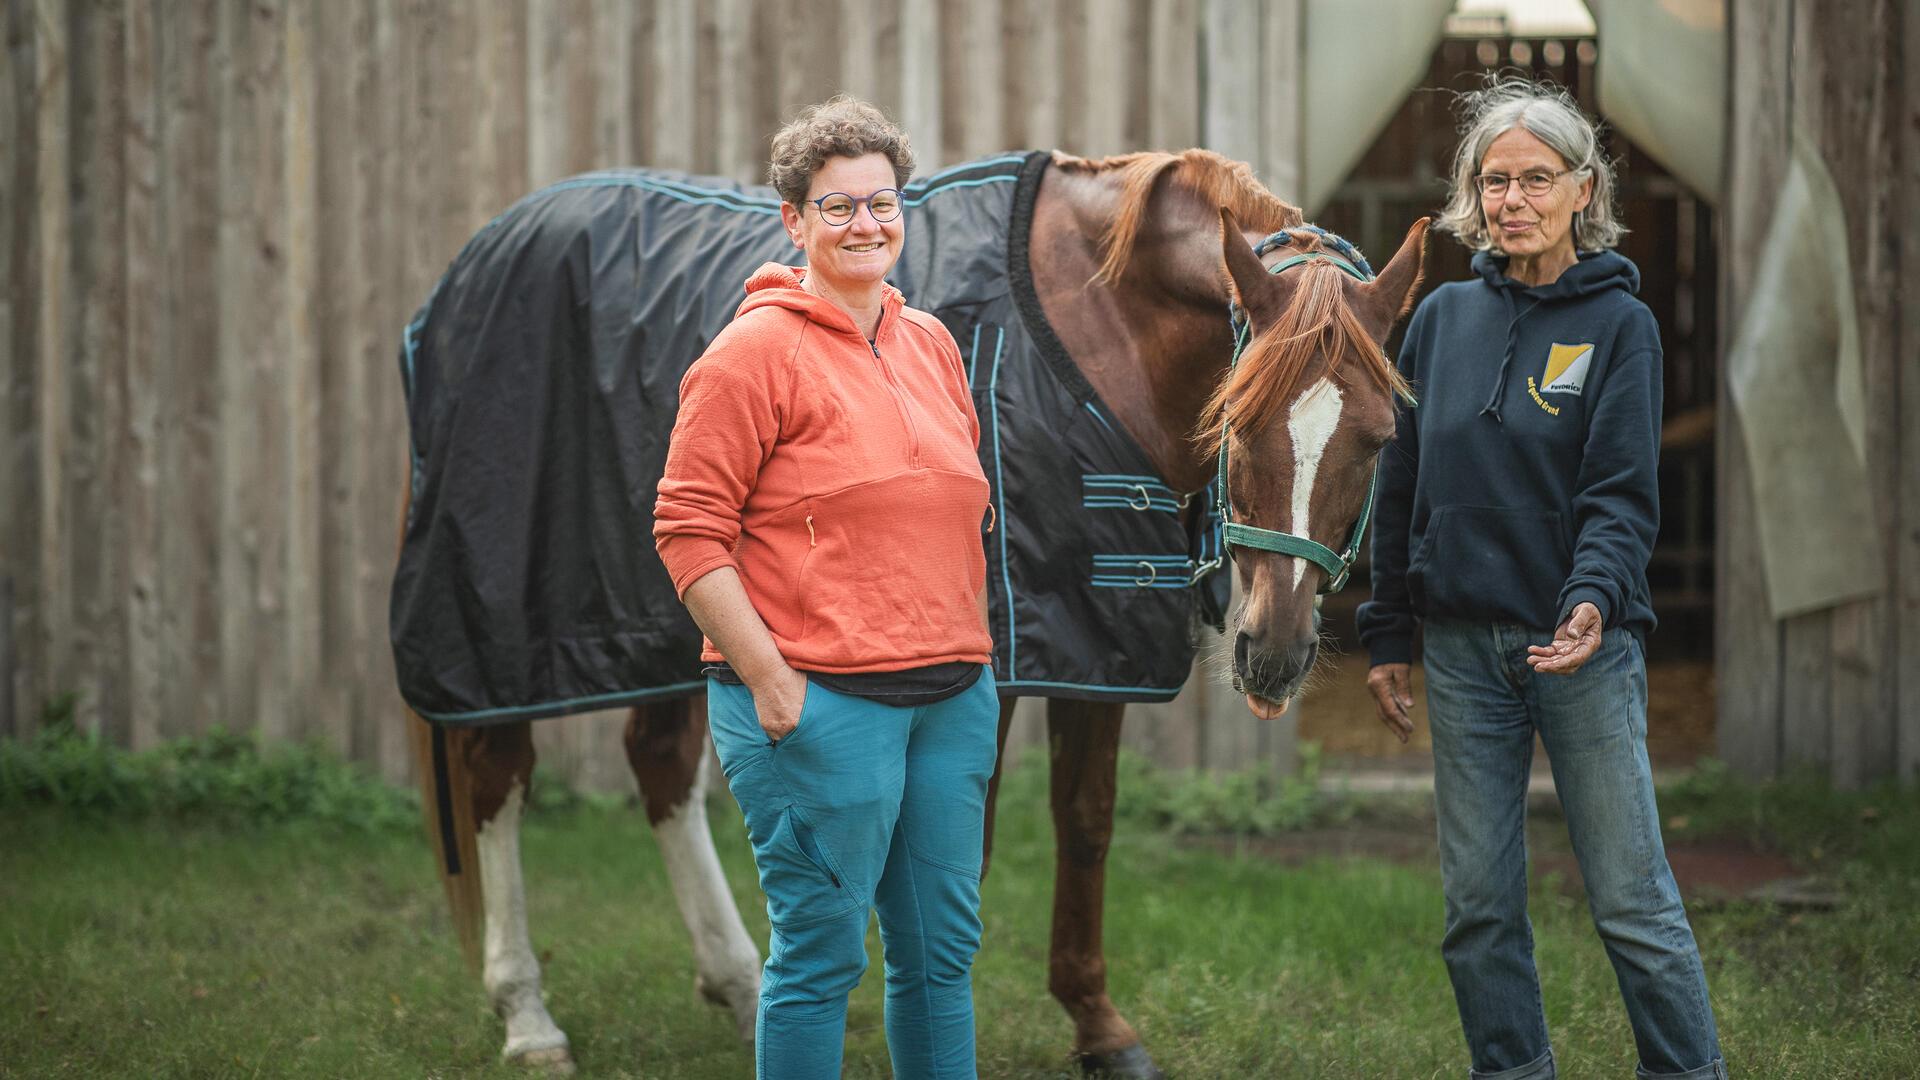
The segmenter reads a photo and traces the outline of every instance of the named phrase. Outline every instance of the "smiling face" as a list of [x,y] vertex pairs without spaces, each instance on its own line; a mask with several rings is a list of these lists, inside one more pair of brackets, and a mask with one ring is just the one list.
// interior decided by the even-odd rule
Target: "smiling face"
[[1568,163],[1540,139],[1521,127],[1514,127],[1495,138],[1481,162],[1479,173],[1517,177],[1532,173],[1559,174],[1545,195],[1527,195],[1519,182],[1511,182],[1497,195],[1481,194],[1481,205],[1489,235],[1495,248],[1508,256],[1521,260],[1556,259],[1571,263],[1575,257],[1572,229],[1573,215],[1589,205],[1593,180],[1567,171]]
[[[813,176],[803,208],[782,204],[782,215],[790,237],[806,254],[810,275],[817,275],[820,283],[838,292],[861,292],[880,284],[897,260],[904,242],[905,212],[887,222],[876,222],[865,199],[876,192],[897,187],[893,166],[886,156],[877,152],[858,157],[831,157]],[[858,202],[853,219],[845,225],[831,225],[823,219],[814,200],[833,193],[848,195]]]

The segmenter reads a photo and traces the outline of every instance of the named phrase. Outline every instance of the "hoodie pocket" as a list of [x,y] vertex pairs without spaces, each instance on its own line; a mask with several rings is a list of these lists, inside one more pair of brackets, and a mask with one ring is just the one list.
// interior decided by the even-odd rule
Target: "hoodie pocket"
[[1474,618],[1516,622],[1535,627],[1551,627],[1556,621],[1558,596],[1571,570],[1570,547],[1561,513],[1554,511],[1448,505],[1437,510],[1429,520],[1421,547],[1410,561],[1406,579],[1414,607],[1426,616]]

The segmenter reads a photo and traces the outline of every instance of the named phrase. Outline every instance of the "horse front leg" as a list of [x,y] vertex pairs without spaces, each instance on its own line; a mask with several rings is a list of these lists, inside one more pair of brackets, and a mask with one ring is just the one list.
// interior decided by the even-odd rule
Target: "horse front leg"
[[731,1009],[739,1037],[750,1045],[754,1038],[762,960],[743,924],[714,849],[706,809],[708,743],[704,695],[697,698],[634,708],[630,716],[624,742],[629,762],[639,784],[648,819],[657,840],[684,923],[691,936],[696,966],[695,991],[708,1001]]
[[519,842],[521,820],[535,759],[529,722],[516,722],[462,732],[472,783],[472,802],[485,917],[483,981],[493,1008],[506,1026],[506,1039],[501,1055],[505,1061],[568,1076],[575,1070],[567,1037],[552,1020],[541,997],[540,966],[529,937]]
[[1056,839],[1056,874],[1048,989],[1068,1012],[1075,1026],[1074,1048],[1082,1070],[1090,1075],[1141,1080],[1164,1080],[1129,1023],[1119,1014],[1108,997],[1103,942],[1105,865],[1113,830],[1119,740],[1124,704],[1053,700],[1048,703],[1051,797]]

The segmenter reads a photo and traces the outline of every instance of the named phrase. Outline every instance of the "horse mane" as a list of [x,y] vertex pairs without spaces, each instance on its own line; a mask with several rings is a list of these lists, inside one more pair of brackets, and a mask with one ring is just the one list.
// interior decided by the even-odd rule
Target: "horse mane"
[[1120,207],[1101,239],[1103,262],[1093,280],[1105,283],[1116,281],[1129,264],[1154,186],[1163,175],[1170,175],[1173,183],[1194,193],[1209,206],[1226,206],[1245,226],[1267,232],[1304,224],[1301,210],[1272,194],[1255,178],[1249,166],[1205,149],[1193,148],[1178,153],[1140,152],[1089,160],[1064,154],[1055,155],[1055,167],[1086,173],[1117,172],[1121,188]]
[[[1288,306],[1272,326],[1259,333],[1248,345],[1229,376],[1220,382],[1201,411],[1194,438],[1207,454],[1218,454],[1229,427],[1243,431],[1261,431],[1299,391],[1299,385],[1316,355],[1327,357],[1326,377],[1333,378],[1357,362],[1363,375],[1378,389],[1411,401],[1410,387],[1378,344],[1374,342],[1346,301],[1343,270],[1316,259],[1287,272],[1301,276]],[[1290,252],[1322,250],[1319,236],[1304,231],[1291,234]]]

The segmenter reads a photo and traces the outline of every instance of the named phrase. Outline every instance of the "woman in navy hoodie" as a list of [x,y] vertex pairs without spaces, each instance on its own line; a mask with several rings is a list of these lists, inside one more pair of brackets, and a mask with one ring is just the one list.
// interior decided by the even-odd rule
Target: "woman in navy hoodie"
[[1639,1077],[1725,1077],[1699,951],[1664,853],[1646,749],[1645,635],[1656,625],[1644,573],[1658,526],[1657,470],[1662,388],[1659,329],[1636,296],[1638,270],[1611,248],[1623,231],[1612,206],[1613,176],[1591,123],[1562,91],[1511,79],[1471,95],[1442,226],[1474,250],[1475,280],[1443,284],[1415,310],[1398,363],[1418,395],[1380,462],[1371,600],[1359,609],[1359,630],[1373,663],[1368,680],[1382,720],[1404,741],[1412,729],[1408,670],[1415,622],[1422,622],[1446,921],[1442,945],[1477,1080],[1544,1080],[1555,1075],[1526,912],[1525,794],[1536,732],[1547,751],[1598,931],[1613,964],[1639,1050]]

